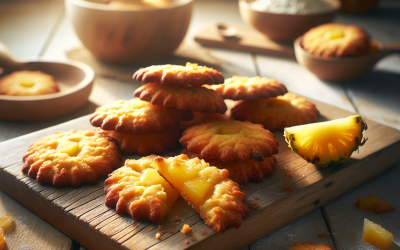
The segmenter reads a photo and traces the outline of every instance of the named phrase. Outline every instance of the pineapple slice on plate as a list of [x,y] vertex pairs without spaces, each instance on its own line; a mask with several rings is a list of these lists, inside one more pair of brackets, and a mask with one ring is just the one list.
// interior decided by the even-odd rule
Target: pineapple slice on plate
[[394,236],[394,235],[385,229],[380,225],[373,222],[365,218],[364,220],[363,233],[362,240],[371,244],[382,250],[384,250],[388,248],[393,244]]
[[249,213],[249,209],[244,203],[246,196],[240,189],[238,184],[229,179],[229,172],[225,169],[221,170],[215,167],[210,167],[208,163],[198,158],[189,159],[186,155],[182,154],[177,156],[166,159],[162,157],[156,157],[152,165],[179,193],[194,209],[200,213],[206,224],[219,233],[223,233],[226,227],[232,227],[236,228],[240,227],[243,217]]
[[300,156],[306,160],[318,166],[325,167],[330,164],[334,164],[337,165],[350,157],[353,151],[355,151],[367,141],[363,136],[363,131],[367,129],[367,125],[360,115],[355,115],[344,118],[323,122],[303,125],[285,128],[284,135],[286,141],[291,149]]

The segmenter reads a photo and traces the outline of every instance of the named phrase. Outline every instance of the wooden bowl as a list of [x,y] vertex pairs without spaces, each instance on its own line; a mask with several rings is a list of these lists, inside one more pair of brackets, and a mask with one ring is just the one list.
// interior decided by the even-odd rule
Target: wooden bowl
[[0,95],[0,119],[19,121],[27,121],[42,120],[63,115],[76,109],[84,104],[87,100],[91,91],[95,74],[93,70],[87,65],[77,62],[70,61],[66,62],[33,61],[21,64],[23,68],[20,70],[38,70],[53,76],[55,79],[60,89],[59,93],[35,96],[14,96]]
[[192,9],[192,0],[177,0],[175,4],[164,8],[142,9],[140,10],[132,8],[114,8],[106,4],[90,2],[81,0],[66,0],[65,3],[68,16],[72,21],[76,32],[85,47],[99,60],[106,62],[120,64],[143,63],[162,59],[171,54],[179,45],[183,39],[187,31],[190,22]]
[[262,33],[272,40],[292,41],[303,34],[310,29],[322,24],[331,22],[335,14],[340,7],[340,2],[336,0],[326,0],[331,6],[330,10],[315,13],[299,14],[285,14],[254,10],[245,0],[239,0],[239,7],[241,16],[245,23]]

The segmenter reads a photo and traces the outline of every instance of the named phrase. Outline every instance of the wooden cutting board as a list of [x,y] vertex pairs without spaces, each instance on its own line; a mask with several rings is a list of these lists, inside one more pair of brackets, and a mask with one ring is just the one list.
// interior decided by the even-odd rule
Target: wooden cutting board
[[208,46],[221,47],[221,48],[238,50],[257,53],[295,58],[293,42],[280,42],[274,41],[270,39],[261,33],[254,29],[250,27],[244,25],[238,24],[223,24],[237,28],[237,33],[236,37],[226,38],[220,35],[217,28],[218,24],[210,24],[206,26],[195,34],[195,41],[203,45]]
[[[155,238],[158,228],[152,231],[151,227],[159,227],[147,220],[135,221],[127,215],[116,214],[115,209],[106,207],[104,203],[105,197],[103,191],[105,177],[100,179],[95,186],[84,185],[78,188],[68,187],[57,189],[47,185],[41,185],[21,172],[22,158],[30,144],[45,136],[55,132],[73,129],[93,129],[89,122],[89,115],[72,121],[4,142],[0,144],[0,189],[53,225],[88,249],[239,249],[293,221],[355,187],[381,173],[400,161],[400,132],[372,121],[368,121],[368,130],[364,133],[368,139],[367,143],[359,149],[359,153],[355,152],[350,159],[335,167],[320,168],[306,162],[290,150],[284,141],[282,132],[274,133],[280,144],[280,151],[277,157],[277,165],[273,176],[265,177],[263,183],[248,183],[249,190],[245,189],[248,205],[256,203],[259,207],[251,210],[240,228],[236,230],[231,228],[221,235],[217,234],[207,226],[196,212],[188,206],[184,200],[179,198],[162,224],[165,231],[160,240]],[[313,100],[321,114],[320,121],[335,119],[345,117],[352,113]],[[193,230],[188,236],[179,231],[184,224],[189,224]],[[287,186],[293,187],[293,191],[283,190]],[[165,155],[172,155],[180,151],[178,149]],[[174,216],[180,216],[179,222],[174,220]],[[135,155],[125,158],[140,158]],[[260,200],[253,200],[256,195]],[[185,240],[191,242],[186,245]]]

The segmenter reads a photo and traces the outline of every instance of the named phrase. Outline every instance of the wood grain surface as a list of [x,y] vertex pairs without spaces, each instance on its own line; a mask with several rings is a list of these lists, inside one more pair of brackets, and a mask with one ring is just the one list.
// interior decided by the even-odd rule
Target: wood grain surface
[[[365,134],[370,140],[347,161],[337,167],[319,168],[306,162],[290,150],[285,143],[281,132],[276,132],[275,136],[280,144],[280,152],[277,156],[277,165],[275,173],[271,177],[266,177],[262,183],[249,183],[250,190],[245,190],[248,205],[256,203],[258,208],[252,209],[239,229],[229,229],[222,235],[217,234],[206,225],[197,213],[193,210],[180,198],[173,206],[169,214],[162,224],[166,233],[158,240],[154,237],[158,230],[150,231],[150,227],[158,227],[147,220],[135,221],[127,215],[117,215],[114,208],[105,207],[103,190],[105,178],[100,179],[94,186],[84,185],[78,188],[65,187],[58,189],[45,185],[41,185],[21,172],[23,154],[27,151],[29,144],[55,131],[74,129],[93,129],[89,122],[89,117],[85,116],[69,122],[1,143],[0,147],[5,149],[0,152],[0,188],[5,192],[88,249],[112,248],[117,249],[162,249],[167,248],[182,249],[186,248],[201,249],[229,249],[243,247],[312,211],[333,199],[388,169],[400,160],[400,155],[396,154],[400,147],[400,132],[372,121],[367,121],[369,127]],[[320,121],[344,117],[352,113],[313,100],[321,112]],[[189,224],[193,230],[188,236],[179,232],[183,224]],[[285,191],[284,186],[293,186],[293,191]],[[185,241],[193,238],[196,240],[186,246]],[[176,215],[180,216],[180,221],[172,220]],[[124,158],[138,158],[137,154]],[[174,155],[177,151],[172,151],[166,155]],[[254,195],[258,197],[257,201],[253,200]],[[290,171],[291,177],[286,176]],[[173,229],[173,234],[169,233]],[[201,234],[205,231],[206,235]]]

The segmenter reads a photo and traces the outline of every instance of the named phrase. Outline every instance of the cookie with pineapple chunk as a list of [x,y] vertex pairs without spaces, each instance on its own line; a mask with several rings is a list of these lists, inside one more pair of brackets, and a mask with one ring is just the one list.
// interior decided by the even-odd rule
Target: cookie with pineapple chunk
[[206,86],[209,88],[214,90],[220,94],[224,99],[241,100],[253,100],[261,98],[266,98],[279,96],[284,94],[288,92],[286,88],[282,83],[270,78],[255,76],[257,77],[252,77],[233,76],[233,77],[225,80],[224,84],[212,86]]
[[219,160],[223,162],[238,161],[248,161],[253,158],[259,161],[264,161],[264,157],[269,157],[274,154],[278,154],[278,143],[271,132],[263,128],[262,125],[245,122],[230,120],[211,120],[199,123],[193,125],[184,131],[180,143],[191,152],[199,154],[203,160]]
[[[276,165],[276,160],[274,156],[269,157],[265,157],[263,162],[252,160],[254,159],[244,162],[235,161],[225,162],[227,163],[217,160],[206,160],[212,166],[214,166],[220,169],[225,169],[229,171],[229,175],[232,180],[240,184],[245,184],[249,181],[256,182],[263,182],[263,177],[272,175],[274,169]],[[186,155],[191,159],[196,157],[200,158],[200,155],[191,152],[186,149],[182,149],[181,153]]]
[[104,191],[106,195],[106,205],[110,207],[116,207],[116,213],[128,213],[134,220],[149,219],[152,223],[161,224],[165,217],[168,213],[172,205],[179,196],[178,192],[171,187],[169,183],[160,176],[156,169],[152,168],[151,165],[156,156],[152,155],[136,160],[127,160],[124,166],[111,173],[105,183]]
[[1,78],[0,79],[0,95],[23,96],[32,96],[50,94],[59,92],[59,89],[55,80],[52,76],[44,73],[40,71],[16,71]]
[[110,137],[89,131],[76,131],[72,130],[68,132],[57,132],[52,135],[44,137],[31,145],[28,151],[23,158],[24,166],[23,164],[22,172],[29,175],[29,177],[34,178],[41,184],[48,183],[56,187],[68,186],[77,187],[84,183],[95,184],[100,176],[105,176],[110,173],[114,169],[120,167],[121,155],[115,140]]
[[168,108],[175,108],[181,110],[188,110],[197,112],[214,113],[220,113],[222,114],[226,112],[227,108],[225,103],[221,96],[213,90],[203,87],[191,86],[187,87],[164,85],[157,82],[155,83],[148,83],[140,87],[134,92],[134,96],[139,98],[144,101],[150,102],[154,105],[162,105]]
[[207,85],[222,84],[224,81],[222,74],[216,70],[205,66],[200,66],[196,63],[191,63],[187,62],[186,66],[176,65],[158,65],[142,68],[135,72],[133,76],[133,79],[147,83],[152,82],[160,82],[161,84],[179,86],[198,86]]
[[203,160],[198,158],[190,159],[185,155],[180,155],[166,159],[162,157],[156,157],[152,165],[179,193],[200,215],[204,220],[206,224],[218,233],[223,233],[227,227],[239,228],[242,223],[242,219],[249,213],[249,209],[244,203],[246,199],[246,195],[241,191],[238,184],[229,179],[229,172],[225,169],[219,169],[211,166]]
[[220,120],[228,120],[228,118],[226,115],[222,115],[218,113],[208,113],[192,112],[194,118],[188,121],[181,121],[180,128],[184,130],[196,123],[203,122],[203,121],[219,119]]
[[179,138],[181,137],[181,129],[177,128],[167,128],[163,131],[152,131],[145,133],[120,133],[113,130],[104,130],[100,128],[96,128],[95,132],[109,136],[115,139],[118,143],[119,148],[123,154],[138,154],[144,156],[152,154],[160,154],[164,153],[166,149],[172,149],[177,147]]
[[325,57],[346,57],[367,55],[370,51],[370,40],[368,34],[362,29],[353,25],[338,24],[331,23],[327,24],[324,24],[311,29],[302,36],[300,44],[306,51],[316,56]]
[[265,99],[260,99],[249,101],[250,100],[245,100],[237,102],[231,111],[233,118],[237,120],[243,120],[263,125],[265,129],[272,130],[284,130],[285,127],[289,127],[299,125],[317,122],[319,113],[314,104],[308,101],[304,98],[291,93],[284,94],[286,95]]
[[128,101],[120,100],[97,108],[95,112],[90,119],[91,124],[96,127],[100,127],[105,130],[114,130],[120,133],[127,133],[131,132],[136,133],[143,133],[151,131],[162,131],[166,128],[173,128],[179,126],[181,120],[190,120],[193,118],[191,112],[187,110],[179,110],[170,108],[166,108],[161,105],[153,105],[148,102],[142,101],[139,99],[132,99]]

